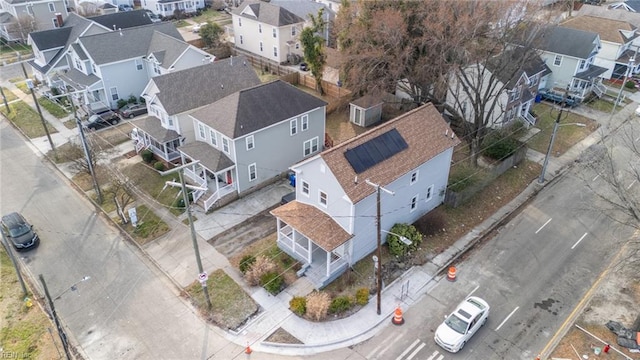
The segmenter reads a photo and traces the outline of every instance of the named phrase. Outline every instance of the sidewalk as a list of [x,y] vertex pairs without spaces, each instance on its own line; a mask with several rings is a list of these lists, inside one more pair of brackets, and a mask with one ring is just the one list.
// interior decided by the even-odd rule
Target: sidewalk
[[[423,266],[413,267],[401,277],[383,289],[381,300],[382,315],[376,314],[376,302],[372,301],[351,317],[339,320],[319,323],[303,320],[289,311],[289,301],[293,296],[304,295],[312,289],[305,277],[300,278],[292,285],[276,296],[269,295],[262,287],[249,287],[242,279],[239,270],[231,266],[228,260],[206,241],[257,214],[279,203],[281,196],[291,191],[286,182],[278,182],[208,214],[200,211],[194,211],[197,240],[204,270],[210,273],[221,268],[245,289],[261,307],[260,314],[237,332],[219,331],[226,340],[242,347],[250,345],[255,359],[272,359],[272,354],[297,356],[310,355],[354,345],[372,337],[389,323],[393,312],[399,303],[405,311],[431,290],[441,278],[440,272],[489,232],[506,217],[515,211],[544,186],[534,181],[517,197],[445,251]],[[147,256],[181,289],[195,281],[199,271],[196,266],[189,227],[163,207],[159,207],[146,197],[141,197],[140,202],[153,209],[172,229],[169,233],[142,247]],[[551,157],[546,173],[546,184],[571,166],[585,149],[599,141],[633,115],[637,104],[632,102],[612,117],[607,114],[582,109],[580,113],[597,121],[601,125],[600,129],[589,136],[558,158]],[[67,119],[58,119],[43,111],[44,118],[60,132],[52,135],[55,145],[61,145],[77,135],[75,130],[67,129],[62,122]],[[272,332],[281,327],[301,341],[303,345],[270,343],[264,341]],[[30,140],[38,152],[45,153],[51,149],[48,140],[44,137]],[[32,98],[10,84],[6,86],[21,99],[34,107]],[[541,164],[545,155],[529,149],[526,157]],[[118,146],[119,153],[125,153],[133,149],[130,142]],[[640,93],[632,96],[633,101],[640,101]]]

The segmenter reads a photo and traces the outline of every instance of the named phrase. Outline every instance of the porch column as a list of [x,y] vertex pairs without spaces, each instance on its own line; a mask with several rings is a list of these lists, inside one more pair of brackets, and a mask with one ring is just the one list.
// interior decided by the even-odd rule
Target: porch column
[[330,275],[331,271],[331,253],[330,251],[326,251],[326,275],[327,277]]
[[312,261],[312,243],[310,239],[308,237],[307,240],[307,244],[308,260],[309,265]]
[[[293,253],[296,253],[296,233],[295,228],[294,230],[292,226],[292,232],[291,236],[292,240],[292,249]],[[288,226],[290,226],[289,224]]]

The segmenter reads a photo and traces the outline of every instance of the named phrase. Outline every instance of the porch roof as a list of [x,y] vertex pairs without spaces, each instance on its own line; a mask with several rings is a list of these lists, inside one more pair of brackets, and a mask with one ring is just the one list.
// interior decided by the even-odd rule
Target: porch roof
[[622,53],[618,59],[616,59],[616,62],[619,63],[626,65],[628,64],[630,59],[635,59],[635,51],[631,49],[628,49]]
[[271,211],[271,214],[283,221],[311,240],[316,244],[326,251],[332,251],[349,240],[353,236],[348,233],[327,214],[314,207],[294,200]]
[[60,78],[67,83],[77,89],[78,88],[84,89],[89,87],[94,84],[102,80],[94,74],[87,75],[78,70],[74,68],[70,68],[67,72],[60,74]]
[[575,77],[579,79],[584,80],[590,81],[607,71],[607,69],[603,67],[592,65],[588,68],[588,69],[582,72],[576,74]]
[[141,119],[130,122],[136,127],[160,143],[166,143],[173,140],[179,139],[180,135],[176,131],[167,129],[161,126],[160,120],[152,116],[148,116]]
[[194,142],[188,143],[179,147],[178,150],[194,160],[200,160],[200,164],[209,170],[215,172],[221,171],[229,168],[235,165],[232,160],[228,158],[225,154],[206,143],[201,141],[196,141]]

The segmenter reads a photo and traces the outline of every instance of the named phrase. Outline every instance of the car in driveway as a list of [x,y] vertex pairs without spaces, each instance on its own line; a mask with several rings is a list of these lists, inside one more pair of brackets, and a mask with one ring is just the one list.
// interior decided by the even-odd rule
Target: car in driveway
[[195,33],[199,33],[199,32],[203,26],[207,25],[207,23],[205,22],[201,23],[199,23],[195,24],[192,28],[192,32]]
[[146,114],[147,113],[147,109],[146,104],[135,103],[131,103],[124,106],[119,109],[118,112],[122,118],[134,118],[134,117],[139,115]]
[[28,223],[22,215],[16,212],[13,212],[6,215],[2,216],[1,225],[1,230],[6,237],[10,240],[16,250],[19,251],[27,250],[36,247],[39,243],[39,238],[33,229],[32,225]]
[[97,130],[114,125],[118,124],[120,118],[117,113],[110,110],[97,114],[94,114],[90,116],[88,120],[82,125],[86,128],[92,130]]
[[443,323],[439,325],[434,335],[434,339],[437,344],[446,350],[453,353],[460,351],[471,338],[486,322],[489,315],[490,307],[486,301],[478,297],[472,296],[462,301],[450,315],[446,317]]

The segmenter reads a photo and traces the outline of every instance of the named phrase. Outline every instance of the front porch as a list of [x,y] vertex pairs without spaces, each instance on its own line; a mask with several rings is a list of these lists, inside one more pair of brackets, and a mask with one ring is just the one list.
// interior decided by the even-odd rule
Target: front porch
[[145,149],[149,149],[160,159],[168,163],[177,161],[181,157],[177,147],[182,146],[183,138],[176,131],[166,129],[161,126],[160,120],[152,116],[148,116],[139,120],[132,121],[134,128],[131,136],[135,143],[136,152],[139,153]]
[[591,65],[588,69],[575,75],[572,79],[567,89],[570,95],[576,98],[581,102],[592,92],[596,93],[599,97],[602,95],[598,95],[598,91],[602,85],[602,80],[599,76],[607,71],[607,69],[599,66]]

